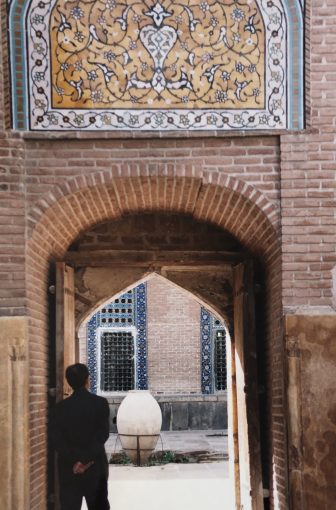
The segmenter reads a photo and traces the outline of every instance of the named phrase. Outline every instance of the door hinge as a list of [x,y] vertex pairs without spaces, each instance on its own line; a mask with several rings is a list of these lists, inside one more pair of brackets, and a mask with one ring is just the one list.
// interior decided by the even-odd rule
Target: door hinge
[[53,387],[48,389],[48,393],[49,397],[53,398],[56,397],[56,388]]

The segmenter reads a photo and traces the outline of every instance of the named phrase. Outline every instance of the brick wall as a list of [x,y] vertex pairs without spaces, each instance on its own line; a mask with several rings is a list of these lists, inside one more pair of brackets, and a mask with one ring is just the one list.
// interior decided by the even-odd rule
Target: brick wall
[[8,125],[9,107],[8,80],[9,75],[7,61],[7,37],[6,4],[1,1],[0,10],[1,17],[0,34],[0,69],[2,70],[0,84],[0,315],[24,315],[25,297],[24,257],[25,247],[25,188],[23,163],[24,153],[24,146],[20,135],[5,131],[6,125]]
[[288,509],[287,493],[288,489],[287,455],[287,430],[286,417],[284,410],[286,406],[285,383],[286,363],[283,344],[279,339],[283,339],[281,281],[281,253],[279,249],[266,269],[265,280],[264,309],[264,322],[266,341],[264,345],[263,364],[265,383],[268,389],[266,397],[267,414],[263,418],[261,425],[262,434],[268,434],[268,444],[265,452],[268,456],[268,464],[270,472],[271,508]]
[[23,158],[24,152],[22,143],[20,139],[0,130],[0,315],[25,315],[25,257],[25,192]]
[[98,250],[156,250],[163,251],[180,250],[183,246],[183,250],[200,251],[221,251],[225,245],[225,251],[239,252],[241,245],[227,232],[211,224],[197,221],[191,216],[184,216],[171,213],[167,214],[158,212],[154,214],[137,214],[124,216],[118,220],[97,225],[83,233],[70,247],[70,251],[77,251],[94,252]]
[[197,169],[202,169],[202,173],[206,174],[216,183],[220,174],[241,180],[256,187],[273,203],[277,203],[279,196],[279,138],[275,136],[269,137],[249,137],[243,140],[239,138],[204,139],[134,140],[97,139],[95,134],[82,139],[51,139],[47,136],[41,139],[33,140],[29,139],[25,140],[25,157],[27,200],[30,206],[49,193],[54,194],[58,184],[62,186],[67,178],[78,178],[99,172],[112,171],[114,175],[131,175],[165,173],[171,176],[177,169],[186,169],[186,175],[196,175]]
[[283,246],[283,301],[286,311],[292,313],[299,309],[332,310],[332,286],[331,269],[336,265],[336,218],[335,214],[336,200],[336,120],[336,42],[333,29],[336,22],[336,7],[334,1],[307,2],[307,19],[312,21],[307,27],[306,44],[307,101],[308,127],[307,133],[281,136],[281,195]]
[[[154,276],[147,281],[147,325],[148,359],[148,374],[149,388],[153,393],[166,394],[178,394],[201,393],[201,378],[200,305],[185,292],[161,278]],[[77,336],[79,343],[79,358],[81,363],[87,363],[87,321],[80,326]]]
[[27,289],[27,312],[29,316],[29,341],[30,395],[29,403],[30,413],[30,478],[31,482],[30,497],[30,509],[44,510],[47,493],[47,475],[46,471],[47,455],[47,400],[49,349],[49,311],[47,302],[49,267],[48,260],[43,260],[38,242],[29,251],[27,257],[26,283]]
[[336,219],[335,215],[336,199],[336,155],[335,150],[336,132],[320,130],[313,135],[289,136],[282,138],[282,222],[283,244],[283,300],[286,311],[292,312],[300,308],[332,307],[332,284],[331,271],[336,263]]
[[200,324],[200,305],[183,291],[159,278],[153,277],[147,282],[148,346],[148,374],[149,388],[153,393],[172,394],[178,394],[201,393]]

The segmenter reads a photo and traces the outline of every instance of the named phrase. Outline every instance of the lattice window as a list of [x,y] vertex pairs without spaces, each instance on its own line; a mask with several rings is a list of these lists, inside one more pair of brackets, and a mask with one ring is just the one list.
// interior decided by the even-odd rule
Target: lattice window
[[130,325],[134,323],[134,291],[130,290],[100,310],[99,315],[100,319],[100,323],[102,326],[111,325]]
[[135,358],[134,337],[132,332],[126,330],[117,332],[112,330],[101,334],[101,389],[103,392],[128,391],[135,388]]
[[136,387],[139,389],[147,389],[147,345],[146,284],[143,283],[121,295],[98,310],[92,317],[88,323],[87,335],[88,347],[88,363],[91,379],[91,391],[96,392],[103,391],[101,383],[101,376],[98,365],[101,360],[100,350],[101,334],[101,327],[104,330],[119,331],[124,328],[126,332],[132,328],[136,337],[135,357],[136,361]]
[[226,356],[226,335],[224,329],[219,329],[214,331],[214,367],[215,391],[227,390],[227,379]]

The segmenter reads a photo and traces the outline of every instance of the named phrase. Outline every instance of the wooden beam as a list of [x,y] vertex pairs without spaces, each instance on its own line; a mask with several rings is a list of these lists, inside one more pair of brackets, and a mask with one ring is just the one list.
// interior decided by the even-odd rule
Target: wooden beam
[[239,252],[219,251],[169,251],[123,250],[99,250],[95,251],[67,252],[64,259],[66,263],[70,264],[76,267],[100,267],[104,266],[157,268],[171,266],[175,267],[184,266],[215,266],[236,263],[245,259],[245,255]]

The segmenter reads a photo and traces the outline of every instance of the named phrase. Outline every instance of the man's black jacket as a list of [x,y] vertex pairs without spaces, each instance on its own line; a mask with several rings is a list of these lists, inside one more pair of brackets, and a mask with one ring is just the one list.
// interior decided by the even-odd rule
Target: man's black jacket
[[[75,463],[79,461],[85,464],[91,461],[95,462],[93,471],[99,472],[108,476],[108,465],[104,445],[109,436],[109,406],[106,399],[92,394],[84,388],[76,390],[71,396],[56,404],[55,413],[53,423],[53,433],[55,449],[58,453],[58,460],[60,476],[65,479],[73,476],[72,469]],[[91,469],[89,467],[88,474]]]

